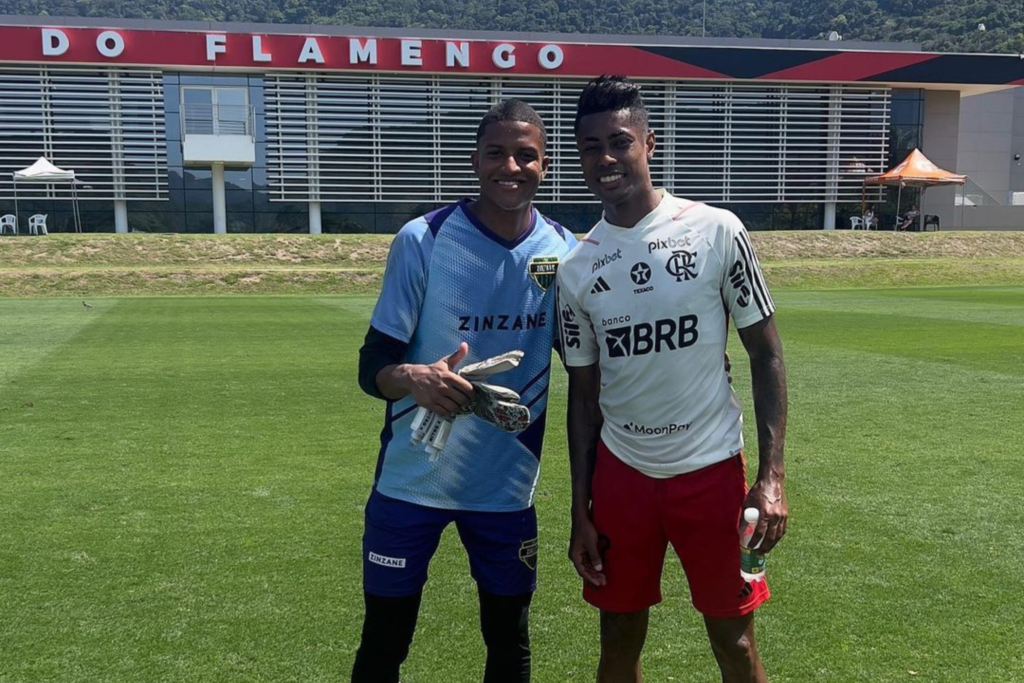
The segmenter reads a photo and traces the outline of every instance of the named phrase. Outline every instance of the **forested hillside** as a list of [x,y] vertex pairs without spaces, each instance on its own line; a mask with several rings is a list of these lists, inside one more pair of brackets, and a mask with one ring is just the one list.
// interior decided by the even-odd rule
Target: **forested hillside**
[[[323,23],[359,26],[416,27],[489,30],[678,35],[701,35],[703,0],[179,0],[0,0],[0,14],[243,21],[281,23]],[[929,50],[977,52],[1024,52],[1024,0],[706,0],[706,31],[708,36],[786,38],[818,38],[835,29],[847,40],[875,40],[917,42]]]

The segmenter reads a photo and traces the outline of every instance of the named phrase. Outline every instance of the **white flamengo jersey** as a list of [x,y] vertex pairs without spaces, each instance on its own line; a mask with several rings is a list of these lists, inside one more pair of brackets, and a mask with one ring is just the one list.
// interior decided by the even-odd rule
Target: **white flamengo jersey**
[[567,366],[586,366],[599,363],[602,384],[600,404],[604,419],[601,437],[610,450],[625,463],[651,477],[664,478],[696,470],[727,459],[742,450],[742,411],[723,368],[730,315],[737,328],[745,328],[769,317],[775,309],[744,226],[733,213],[665,194],[657,208],[630,229],[615,226],[602,219],[562,262],[558,270],[558,302],[564,358]]

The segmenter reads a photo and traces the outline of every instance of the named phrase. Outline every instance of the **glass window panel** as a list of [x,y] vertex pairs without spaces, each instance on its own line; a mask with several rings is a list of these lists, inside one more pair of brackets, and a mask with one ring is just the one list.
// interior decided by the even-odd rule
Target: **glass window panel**
[[371,233],[375,231],[375,215],[371,213],[331,213],[322,215],[322,231],[326,234],[351,233]]
[[181,143],[178,141],[169,141],[166,147],[167,163],[168,167],[179,167],[183,166],[183,151]]
[[170,83],[165,79],[163,84],[164,98],[164,106],[165,112],[179,112],[181,94],[179,86],[175,83]]
[[217,76],[194,74],[180,74],[180,83],[184,86],[204,86],[208,88],[218,86],[240,86],[244,87],[248,85],[248,78],[245,76]]
[[233,212],[229,211],[226,216],[226,229],[228,233],[253,233],[255,230],[255,216],[250,212]]
[[190,233],[213,233],[213,218],[212,213],[196,213],[190,212],[185,215],[186,219],[185,224],[185,232]]
[[[180,114],[168,112],[165,117],[165,124],[164,124],[166,140],[169,142],[176,142],[181,140],[181,121]],[[175,145],[168,145],[169,148]]]
[[157,233],[178,232],[184,228],[184,214],[173,212],[160,212],[141,210],[135,210],[129,204],[128,222],[130,229],[135,232]]
[[252,190],[252,171],[248,169],[243,170],[233,169],[225,169],[224,174],[225,187],[228,191],[235,190]]
[[309,226],[308,221],[308,212],[303,205],[287,204],[281,204],[279,210],[271,212],[263,212],[255,214],[255,231],[259,233],[281,232],[286,233],[308,233]]
[[[253,212],[253,192],[246,190],[225,190],[225,204],[226,210],[236,212],[244,211]],[[212,202],[212,191],[211,194],[210,192]]]
[[211,105],[214,103],[213,96],[214,91],[209,88],[183,87],[183,101],[185,105]]
[[189,190],[202,189],[212,190],[212,171],[207,169],[200,169],[188,168],[184,170],[184,187]]
[[187,212],[212,212],[213,208],[213,197],[212,190],[190,190],[188,189],[184,191],[185,204]]
[[247,105],[247,89],[243,88],[216,88],[216,104],[223,106],[243,106]]

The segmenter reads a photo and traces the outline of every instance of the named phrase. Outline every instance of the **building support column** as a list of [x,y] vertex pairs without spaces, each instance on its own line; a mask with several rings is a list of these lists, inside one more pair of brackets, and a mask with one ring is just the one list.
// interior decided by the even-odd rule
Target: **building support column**
[[309,233],[318,235],[322,233],[321,210],[321,202],[309,202]]
[[129,232],[128,224],[127,201],[122,199],[122,200],[114,200],[115,233],[124,234]]
[[322,234],[321,198],[320,193],[321,173],[319,161],[319,134],[318,87],[319,79],[314,75],[309,75],[306,80],[305,86],[306,92],[306,123],[308,172],[310,180],[309,185],[308,221],[310,234]]
[[829,119],[827,150],[826,190],[825,197],[823,226],[825,230],[834,230],[836,226],[836,215],[837,201],[839,197],[839,183],[841,168],[843,161],[841,157],[842,88],[834,85],[830,90],[828,107]]
[[824,207],[824,230],[834,230],[836,227],[836,215],[837,203],[833,201],[834,202],[825,202]]
[[212,168],[213,217],[214,234],[226,234],[226,206],[224,172],[224,163],[213,163]]

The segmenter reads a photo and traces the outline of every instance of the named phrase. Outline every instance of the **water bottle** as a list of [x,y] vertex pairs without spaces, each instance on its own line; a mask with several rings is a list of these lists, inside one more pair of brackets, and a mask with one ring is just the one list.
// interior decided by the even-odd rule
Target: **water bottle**
[[753,551],[760,546],[760,541],[754,549],[748,547],[755,530],[759,517],[759,510],[753,506],[744,510],[742,523],[740,529],[740,573],[742,578],[748,582],[764,580],[766,563],[764,556]]

